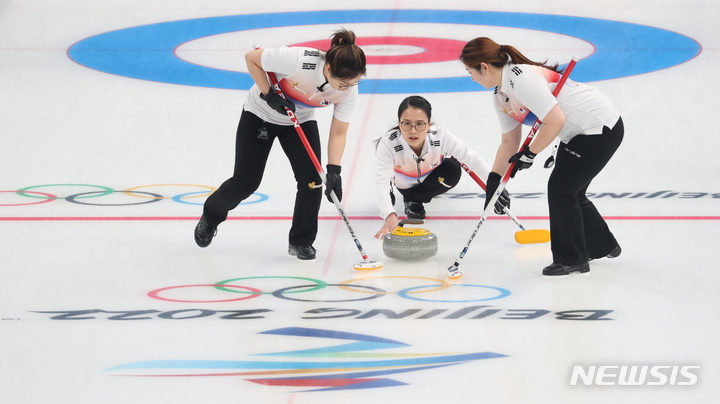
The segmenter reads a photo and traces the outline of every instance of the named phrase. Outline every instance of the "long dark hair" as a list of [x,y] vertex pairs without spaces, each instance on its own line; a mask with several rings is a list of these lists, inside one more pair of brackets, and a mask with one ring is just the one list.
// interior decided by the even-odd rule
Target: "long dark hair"
[[467,66],[474,69],[479,70],[481,63],[486,63],[497,68],[501,68],[508,63],[540,66],[556,72],[561,73],[562,71],[558,69],[558,64],[552,65],[546,65],[547,61],[541,63],[530,60],[514,47],[509,45],[501,45],[489,38],[485,37],[478,37],[468,42],[464,47],[460,56],[460,61]]
[[351,31],[344,28],[333,33],[331,37],[331,46],[325,56],[326,63],[329,64],[332,75],[336,78],[342,80],[350,80],[356,78],[357,76],[366,74],[366,58],[362,49],[355,44],[356,40],[356,35]]

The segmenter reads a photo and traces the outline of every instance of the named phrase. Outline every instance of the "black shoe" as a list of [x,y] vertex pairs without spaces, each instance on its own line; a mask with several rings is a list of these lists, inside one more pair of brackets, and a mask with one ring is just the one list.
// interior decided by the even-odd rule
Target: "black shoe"
[[607,255],[606,254],[606,258],[615,258],[619,256],[621,254],[622,250],[620,246],[618,245],[614,250]]
[[310,245],[296,245],[298,246],[289,245],[288,250],[289,255],[294,256],[301,260],[314,260],[316,257],[316,251],[314,247]]
[[[601,258],[615,258],[619,256],[621,254],[622,250],[620,246],[619,245],[614,249],[610,252],[610,253],[603,257],[598,257]],[[591,261],[596,258],[590,258],[590,262]]]
[[419,202],[405,202],[405,212],[406,216],[410,219],[419,219],[424,220],[426,217],[426,212],[424,208],[423,203]]
[[203,248],[208,246],[212,241],[213,237],[217,234],[217,226],[211,226],[208,222],[204,215],[200,219],[200,220],[196,226],[194,233],[194,237],[197,245]]
[[554,276],[567,275],[573,272],[588,273],[590,270],[588,261],[584,263],[572,265],[559,263],[554,263],[548,266],[543,269],[543,275],[548,276]]

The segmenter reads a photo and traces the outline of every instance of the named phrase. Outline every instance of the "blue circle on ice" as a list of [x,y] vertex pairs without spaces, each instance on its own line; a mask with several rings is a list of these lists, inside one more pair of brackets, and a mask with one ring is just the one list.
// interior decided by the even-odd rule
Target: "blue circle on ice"
[[[68,56],[74,61],[89,68],[116,75],[145,80],[175,84],[225,89],[247,90],[254,84],[249,74],[193,64],[176,56],[175,49],[186,42],[209,36],[256,29],[326,24],[377,23],[425,23],[464,24],[518,28],[556,33],[581,39],[593,45],[596,51],[581,61],[573,72],[573,79],[582,82],[600,81],[642,74],[672,67],[692,59],[701,52],[701,46],[694,40],[678,33],[648,26],[616,21],[580,17],[523,13],[456,10],[388,10],[340,10],[234,15],[165,22],[134,27],[104,33],[79,41],[68,49]],[[359,92],[383,94],[479,91],[480,87],[471,82],[470,76],[402,79],[364,79]]]

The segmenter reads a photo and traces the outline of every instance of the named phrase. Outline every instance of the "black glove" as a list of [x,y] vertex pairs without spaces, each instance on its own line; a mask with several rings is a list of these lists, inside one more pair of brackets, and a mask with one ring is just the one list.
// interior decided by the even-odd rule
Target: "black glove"
[[342,182],[340,174],[341,172],[341,166],[331,164],[327,164],[326,185],[325,195],[330,202],[333,202],[330,193],[334,191],[337,197],[341,202],[342,198]]
[[[491,172],[488,177],[486,184],[486,198],[484,208],[485,209],[490,201],[494,195],[497,189],[500,184],[502,177],[498,174],[494,172]],[[510,198],[507,189],[504,188],[494,206],[494,212],[499,215],[504,214],[506,209],[510,209]]]
[[290,101],[282,97],[271,87],[269,92],[265,95],[261,93],[260,98],[264,100],[268,105],[276,111],[283,115],[287,115],[285,108],[287,108],[294,112],[295,112],[295,105]]
[[514,166],[510,176],[513,179],[518,170],[526,169],[532,166],[534,158],[536,157],[536,153],[532,153],[529,148],[529,146],[525,146],[521,151],[511,157],[508,162],[511,163],[517,162]]

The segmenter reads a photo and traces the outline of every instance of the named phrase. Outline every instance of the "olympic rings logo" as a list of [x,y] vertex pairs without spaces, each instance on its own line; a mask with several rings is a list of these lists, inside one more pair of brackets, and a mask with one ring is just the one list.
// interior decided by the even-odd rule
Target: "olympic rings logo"
[[[248,300],[268,295],[281,299],[299,302],[326,303],[339,303],[372,300],[388,295],[396,295],[405,299],[428,302],[449,303],[464,303],[494,300],[505,298],[511,294],[510,290],[492,286],[469,284],[452,284],[448,280],[431,278],[408,276],[383,276],[352,279],[333,284],[321,280],[303,277],[285,276],[256,276],[230,279],[210,284],[183,285],[166,287],[150,291],[147,295],[152,298],[164,301],[184,303],[223,303]],[[360,282],[378,279],[409,279],[427,281],[434,283],[429,285],[406,287],[394,292],[375,286],[359,284]],[[258,279],[289,279],[303,281],[298,285],[279,288],[271,292],[266,292],[246,284]],[[473,288],[474,293],[479,293],[479,296],[462,299],[447,300],[427,298],[426,294],[443,291],[450,288]],[[332,299],[319,297],[302,299],[294,296],[298,294],[306,294],[326,289],[330,287],[334,287],[345,292],[368,295],[364,297]],[[201,288],[206,290],[200,294],[205,295],[214,290],[239,295],[239,297],[230,297],[226,299],[206,300],[201,299],[195,300],[179,297],[174,295],[185,293],[191,288]],[[233,284],[242,281],[241,285]],[[466,296],[467,292],[461,295]]]
[[[75,204],[97,206],[127,206],[148,204],[168,199],[180,203],[194,205],[203,205],[203,203],[190,201],[190,199],[207,197],[217,189],[206,185],[184,184],[160,184],[136,186],[122,190],[116,190],[102,185],[80,184],[47,184],[26,187],[13,191],[0,191],[0,194],[14,194],[26,198],[38,200],[33,202],[7,203],[0,203],[0,206],[23,206],[43,204],[62,199]],[[160,187],[171,187],[175,188],[186,187],[192,187],[205,189],[201,191],[179,193],[173,196],[165,196],[156,192],[149,192],[148,188],[154,190]],[[124,196],[140,199],[140,201],[134,202],[119,201],[102,203],[94,202],[97,198],[107,196],[113,194],[120,194]],[[74,193],[65,196],[57,196],[58,192],[42,192],[38,190],[48,191],[61,186],[66,190],[78,187],[86,187],[92,190],[84,192]],[[266,194],[254,193],[252,197],[242,202],[241,205],[263,202],[269,198]]]

